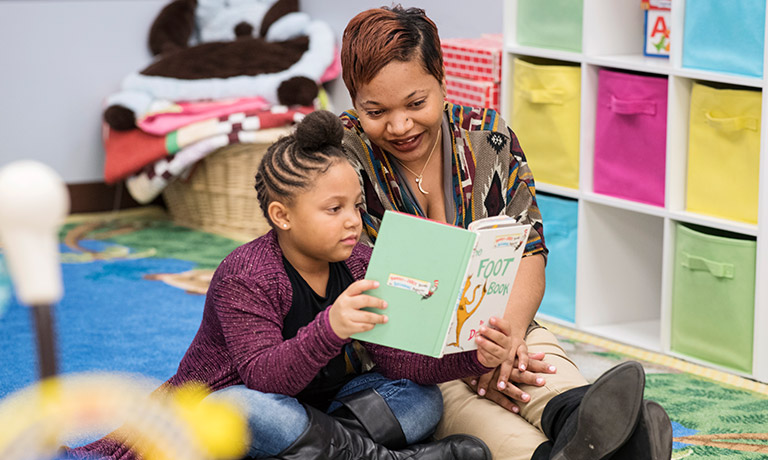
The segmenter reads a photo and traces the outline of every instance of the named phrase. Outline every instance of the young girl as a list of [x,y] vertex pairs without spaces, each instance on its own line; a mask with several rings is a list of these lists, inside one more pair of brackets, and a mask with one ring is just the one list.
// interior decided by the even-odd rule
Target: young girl
[[[330,112],[313,112],[299,124],[295,133],[278,141],[268,149],[255,177],[259,203],[273,229],[263,236],[234,250],[218,267],[208,291],[201,326],[168,387],[194,381],[205,383],[214,393],[208,397],[232,399],[246,412],[252,437],[248,456],[285,458],[490,459],[490,453],[483,442],[468,435],[456,435],[437,442],[415,445],[432,434],[442,414],[442,399],[435,383],[486,372],[502,363],[509,325],[496,318],[477,340],[478,350],[437,359],[374,345],[350,342],[350,336],[386,322],[387,316],[360,309],[369,306],[386,311],[386,303],[363,293],[378,286],[376,282],[362,279],[371,250],[358,242],[362,228],[360,210],[362,203],[360,180],[341,148],[343,130],[340,120]],[[114,458],[131,458],[130,445],[111,436],[68,453],[76,458],[94,454]],[[366,354],[375,367],[365,372]]]

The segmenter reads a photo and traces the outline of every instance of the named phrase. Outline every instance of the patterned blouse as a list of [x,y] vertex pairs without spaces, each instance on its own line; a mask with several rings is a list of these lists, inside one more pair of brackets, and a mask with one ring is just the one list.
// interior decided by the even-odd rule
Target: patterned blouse
[[[547,251],[543,238],[543,227],[541,214],[536,203],[534,180],[516,136],[495,110],[466,107],[445,102],[443,130],[451,136],[444,136],[444,151],[451,151],[450,158],[445,157],[446,215],[449,223],[466,228],[471,222],[486,217],[505,214],[532,226],[524,255],[542,254],[546,259]],[[344,148],[353,160],[357,162],[365,194],[366,210],[363,215],[365,229],[371,241],[375,241],[384,211],[391,210],[424,216],[394,158],[369,140],[355,111],[349,110],[340,116],[345,127]]]

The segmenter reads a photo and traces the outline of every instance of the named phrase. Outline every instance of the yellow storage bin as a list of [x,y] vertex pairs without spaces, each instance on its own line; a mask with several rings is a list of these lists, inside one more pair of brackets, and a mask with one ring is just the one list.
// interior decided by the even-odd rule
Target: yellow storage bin
[[517,135],[525,153],[536,182],[578,189],[579,181],[579,124],[580,102],[580,66],[562,65],[543,60],[531,58],[514,60],[513,104],[510,124]]
[[761,112],[761,92],[755,90],[721,89],[694,83],[691,98],[687,178],[686,209],[692,212],[749,223],[757,224],[758,179],[760,142]]

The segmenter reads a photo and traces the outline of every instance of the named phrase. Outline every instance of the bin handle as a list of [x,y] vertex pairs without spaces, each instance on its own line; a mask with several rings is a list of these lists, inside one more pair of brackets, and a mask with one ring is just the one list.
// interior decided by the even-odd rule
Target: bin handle
[[712,276],[719,278],[725,278],[732,279],[734,276],[734,264],[717,262],[701,257],[689,254],[685,252],[681,252],[681,265],[693,271],[709,271]]
[[748,117],[717,117],[713,115],[711,111],[705,113],[705,116],[710,125],[731,131],[744,130],[748,129],[756,132],[759,128],[759,123],[756,118]]
[[657,106],[655,101],[649,100],[625,100],[619,99],[612,95],[609,108],[615,113],[630,115],[638,114],[651,115],[651,116],[656,115]]
[[555,104],[560,105],[564,103],[565,93],[563,90],[553,89],[519,89],[519,94],[530,102],[536,104]]

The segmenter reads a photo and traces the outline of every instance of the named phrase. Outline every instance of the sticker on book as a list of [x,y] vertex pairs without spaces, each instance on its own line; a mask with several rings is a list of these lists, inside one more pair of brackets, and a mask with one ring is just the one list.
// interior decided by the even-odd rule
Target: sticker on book
[[437,289],[438,285],[438,280],[430,282],[395,274],[390,274],[387,281],[387,285],[389,286],[414,292],[422,296],[422,299],[426,299],[432,296]]
[[511,234],[499,235],[495,238],[494,243],[494,248],[505,247],[513,247],[516,251],[520,245],[524,243],[527,239],[528,232],[526,231],[522,233],[515,233]]

